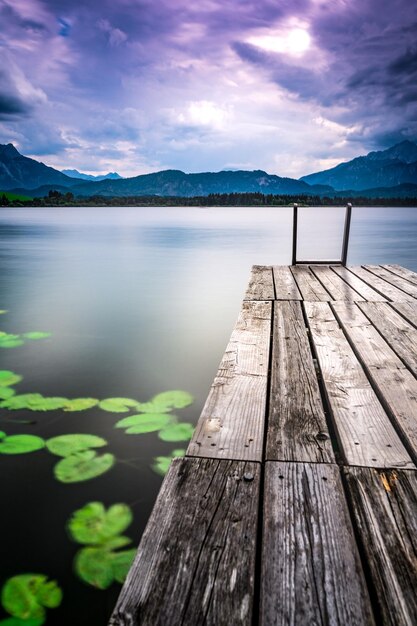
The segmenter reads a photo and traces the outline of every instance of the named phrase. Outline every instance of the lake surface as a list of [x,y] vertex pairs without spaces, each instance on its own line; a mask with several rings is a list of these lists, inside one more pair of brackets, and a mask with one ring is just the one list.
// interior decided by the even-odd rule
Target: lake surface
[[[46,396],[103,398],[126,397],[143,402],[166,390],[184,390],[194,397],[193,405],[173,411],[181,422],[196,423],[239,310],[252,264],[290,264],[291,256],[292,208],[70,208],[66,209],[0,209],[0,308],[9,312],[0,316],[0,331],[17,334],[35,330],[51,333],[49,337],[0,351],[1,369],[19,373],[24,379],[15,386],[18,394],[38,392]],[[105,626],[121,586],[116,582],[103,591],[81,581],[72,568],[75,554],[83,547],[70,538],[66,525],[73,512],[94,500],[108,507],[115,503],[127,503],[134,514],[134,522],[123,532],[134,541],[126,549],[138,543],[163,478],[151,468],[155,458],[187,446],[187,442],[163,442],[156,433],[129,435],[113,426],[129,413],[108,412],[97,406],[80,412],[11,410],[1,409],[0,430],[10,434],[32,434],[46,439],[68,433],[88,433],[104,438],[109,444],[97,453],[114,453],[116,461],[112,468],[94,479],[66,484],[54,478],[54,468],[60,459],[44,449],[24,454],[0,455],[2,493],[0,587],[13,575],[39,572],[58,582],[64,593],[61,607],[47,611],[47,624],[61,626]],[[417,210],[405,208],[354,208],[348,264],[397,263],[417,271]],[[328,259],[340,256],[344,209],[312,208],[299,210],[299,257]]]

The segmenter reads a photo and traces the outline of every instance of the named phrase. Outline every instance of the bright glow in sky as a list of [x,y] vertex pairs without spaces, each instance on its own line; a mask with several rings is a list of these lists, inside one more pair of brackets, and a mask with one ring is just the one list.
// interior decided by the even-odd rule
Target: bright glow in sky
[[284,176],[298,177],[375,149],[382,149],[404,139],[417,139],[417,48],[417,3],[406,0],[392,0],[381,9],[380,0],[294,0],[285,3],[266,0],[207,0],[191,3],[187,0],[82,0],[0,0],[0,143],[13,142],[20,151],[57,168],[74,168],[91,173],[114,171],[126,176],[171,168],[193,171],[218,171],[222,169],[261,169]]

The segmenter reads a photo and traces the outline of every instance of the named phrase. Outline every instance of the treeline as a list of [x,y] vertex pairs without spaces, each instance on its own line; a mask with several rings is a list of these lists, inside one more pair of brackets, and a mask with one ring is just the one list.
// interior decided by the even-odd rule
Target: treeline
[[142,206],[146,207],[155,206],[194,206],[198,207],[233,206],[237,207],[244,206],[292,206],[295,202],[302,206],[345,206],[349,201],[355,206],[417,206],[417,198],[413,197],[403,198],[371,198],[363,196],[355,197],[303,195],[249,193],[238,193],[210,194],[206,196],[183,197],[169,196],[139,196],[109,197],[96,195],[88,197],[74,196],[72,192],[62,193],[52,190],[46,197],[23,200],[11,200],[4,195],[0,197],[0,206],[34,206],[38,207],[59,206]]

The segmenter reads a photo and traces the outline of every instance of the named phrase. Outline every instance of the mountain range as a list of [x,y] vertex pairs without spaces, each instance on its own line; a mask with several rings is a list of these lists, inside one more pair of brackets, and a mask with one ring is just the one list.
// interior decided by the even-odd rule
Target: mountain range
[[0,145],[0,190],[40,197],[47,195],[51,189],[64,193],[70,190],[75,196],[86,197],[95,195],[106,196],[176,196],[180,197],[203,196],[210,194],[259,192],[265,194],[341,196],[390,197],[417,197],[417,143],[406,140],[386,150],[372,152],[330,169],[305,176],[298,180],[269,174],[261,170],[249,171],[228,171],[187,174],[178,170],[169,170],[122,179],[117,172],[95,177],[72,170],[59,171],[33,159],[21,155],[12,144]]

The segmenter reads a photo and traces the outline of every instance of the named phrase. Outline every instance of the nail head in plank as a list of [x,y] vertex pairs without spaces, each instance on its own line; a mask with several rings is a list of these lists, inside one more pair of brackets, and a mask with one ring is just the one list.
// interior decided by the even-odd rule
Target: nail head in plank
[[305,302],[304,304],[323,379],[324,387],[332,415],[335,428],[343,454],[348,464],[375,467],[392,467],[413,468],[414,466],[408,454],[370,384],[366,375],[327,303],[315,303]]
[[357,276],[351,272],[345,267],[341,266],[336,266],[332,267],[332,271],[336,273],[353,288],[367,301],[380,301],[385,302],[386,300],[381,294],[376,291]]
[[363,312],[377,329],[391,347],[417,378],[417,329],[408,322],[388,304],[380,303],[359,303],[358,305]]
[[313,301],[330,301],[332,298],[323,286],[317,279],[307,266],[293,266],[291,269],[297,283],[300,291],[304,300]]
[[261,626],[284,625],[304,626],[311,623],[320,626],[370,626],[374,623],[370,602],[345,499],[338,467],[333,465],[312,464],[306,463],[267,462],[265,475],[261,583]]
[[301,300],[302,298],[301,294],[298,288],[293,275],[289,267],[287,266],[273,266],[273,272],[275,287],[275,296],[277,300]]
[[414,300],[413,298],[391,284],[360,266],[349,266],[349,271],[356,275],[369,285],[375,290],[382,294],[387,300],[398,302],[405,302],[410,300]]
[[272,268],[267,266],[262,266],[254,265],[251,271],[251,275],[248,287],[245,296],[244,300],[274,300],[275,296]]
[[379,470],[351,467],[343,470],[346,477],[347,489],[352,505],[355,521],[359,531],[376,595],[380,606],[381,622],[382,626],[414,626],[417,622],[417,567],[416,563],[417,543],[417,476],[415,471],[389,470]]
[[393,264],[387,265],[381,266],[395,274],[411,282],[417,286],[417,273],[410,270],[399,265]]
[[272,365],[266,457],[269,460],[305,461],[330,463],[335,461],[320,394],[316,373],[301,307],[300,302],[276,302],[274,308]]
[[321,282],[332,297],[333,300],[339,300],[343,301],[347,300],[352,301],[362,301],[364,298],[352,288],[336,274],[332,270],[330,267],[310,266],[310,268],[317,278]]
[[187,451],[187,456],[262,461],[263,437],[266,408],[268,367],[272,308],[272,302],[249,301],[243,303],[241,312],[207,399],[192,439]]
[[367,318],[355,304],[338,302],[333,304],[337,317],[354,347],[355,351],[378,392],[378,394],[387,410],[394,420],[413,452],[414,459],[417,459],[417,380]]
[[202,623],[214,626],[222,624],[241,624],[249,626],[252,622],[258,505],[260,478],[260,465],[252,463],[187,458],[174,460],[165,479],[143,536],[134,562],[122,590],[110,621],[110,626],[132,625],[151,626],[194,626]]
[[368,271],[382,279],[386,281],[395,287],[401,290],[407,294],[412,297],[417,298],[417,285],[414,285],[408,281],[394,274],[386,269],[382,266],[374,265],[365,265],[364,268]]

